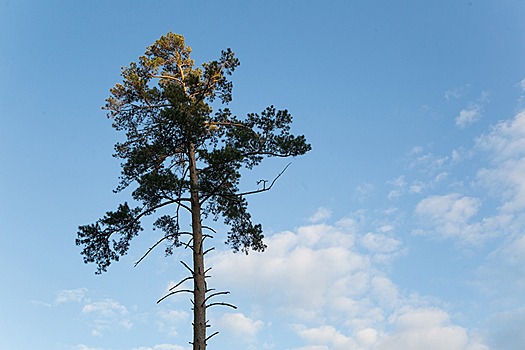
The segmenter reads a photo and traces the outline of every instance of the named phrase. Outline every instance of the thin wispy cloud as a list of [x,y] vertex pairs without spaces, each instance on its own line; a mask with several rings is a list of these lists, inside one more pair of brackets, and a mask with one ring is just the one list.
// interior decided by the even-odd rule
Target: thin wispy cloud
[[93,336],[100,337],[104,335],[104,333],[118,329],[123,329],[128,330],[133,327],[133,323],[128,316],[129,312],[125,306],[113,299],[104,299],[106,300],[90,302],[84,305],[81,310],[82,314],[88,317],[88,323],[91,324],[92,329],[91,333]]
[[471,102],[463,109],[458,114],[455,119],[456,126],[461,129],[465,128],[478,121],[481,117],[484,106],[488,101],[489,94],[487,92],[483,92],[479,98],[475,101]]
[[321,222],[331,217],[332,213],[330,210],[324,207],[320,207],[309,219],[308,217],[308,221],[312,223],[316,223]]
[[366,200],[373,194],[375,190],[375,186],[372,184],[368,182],[366,182],[356,187],[355,192],[356,192],[356,196],[358,201],[362,202]]
[[78,288],[76,289],[69,289],[60,291],[57,295],[54,301],[55,306],[56,305],[66,303],[76,302],[77,303],[83,302],[86,298],[86,294],[87,290],[86,288]]

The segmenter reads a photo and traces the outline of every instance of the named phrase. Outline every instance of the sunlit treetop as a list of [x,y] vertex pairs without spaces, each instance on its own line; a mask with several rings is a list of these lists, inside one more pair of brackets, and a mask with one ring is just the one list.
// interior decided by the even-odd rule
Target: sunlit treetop
[[[166,252],[170,254],[173,248],[182,244],[181,237],[187,233],[180,228],[179,219],[180,210],[192,211],[191,194],[193,190],[203,218],[210,217],[215,220],[222,218],[229,229],[226,240],[234,251],[265,250],[261,224],[253,224],[247,208],[246,195],[269,190],[269,185],[247,193],[240,192],[239,185],[242,168],[252,169],[266,157],[292,157],[304,154],[311,148],[302,135],[296,136],[290,133],[292,117],[287,110],[277,110],[272,105],[260,113],[252,113],[243,118],[236,117],[225,105],[232,101],[232,82],[227,79],[240,64],[230,49],[222,51],[220,59],[208,62],[197,68],[190,56],[191,48],[185,44],[184,37],[170,32],[151,45],[139,60],[122,69],[123,81],[113,87],[104,107],[113,121],[114,128],[125,133],[126,140],[115,145],[115,156],[121,160],[122,168],[118,192],[132,185],[132,196],[136,203],[135,208],[124,202],[115,212],[107,212],[105,216],[94,224],[80,226],[76,243],[85,247],[82,252],[85,262],[96,262],[99,273],[106,270],[110,263],[126,253],[130,242],[142,229],[140,219],[173,204],[173,213],[161,215],[153,225],[164,232],[163,239],[169,242]],[[191,164],[195,166],[195,183],[191,184]],[[213,110],[218,101],[221,108]]]

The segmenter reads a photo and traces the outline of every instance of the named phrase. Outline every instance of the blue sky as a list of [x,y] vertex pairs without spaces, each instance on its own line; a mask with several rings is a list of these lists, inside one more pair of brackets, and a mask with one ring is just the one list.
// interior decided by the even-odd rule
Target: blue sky
[[[271,103],[294,114],[294,132],[305,134],[314,150],[294,161],[272,191],[250,199],[253,216],[264,224],[268,248],[264,254],[233,255],[216,236],[217,251],[209,259],[215,288],[232,291],[224,300],[238,305],[238,310],[212,309],[208,318],[219,334],[210,341],[209,349],[379,350],[416,349],[454,350],[521,349],[525,346],[525,110],[525,2],[515,0],[373,1],[10,1],[0,1],[0,269],[0,349],[99,350],[184,350],[191,338],[189,301],[182,295],[158,304],[154,302],[185,274],[178,261],[187,258],[185,250],[165,259],[161,248],[134,269],[133,264],[156,239],[155,233],[146,229],[125,258],[101,276],[94,276],[95,266],[83,265],[79,248],[74,245],[77,226],[92,222],[127,197],[111,193],[118,183],[119,163],[111,156],[113,145],[119,138],[100,108],[123,67],[136,59],[159,37],[169,31],[184,34],[198,64],[217,58],[221,49],[231,47],[242,63],[234,75],[234,100],[230,107],[238,115],[261,110]],[[273,178],[287,163],[269,160],[252,174],[246,174],[243,186],[251,189],[259,178]]]

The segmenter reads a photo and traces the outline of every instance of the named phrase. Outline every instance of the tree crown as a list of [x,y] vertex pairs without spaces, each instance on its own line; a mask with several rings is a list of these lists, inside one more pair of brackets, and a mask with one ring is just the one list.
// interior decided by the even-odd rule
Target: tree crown
[[[229,228],[226,241],[234,251],[264,250],[262,226],[252,222],[247,206],[246,195],[269,190],[267,186],[254,191],[242,193],[239,189],[242,168],[251,169],[267,157],[292,157],[304,154],[312,148],[302,135],[296,136],[290,133],[292,117],[287,110],[278,110],[272,106],[259,113],[250,113],[244,119],[233,115],[226,106],[232,99],[232,84],[228,77],[240,64],[231,49],[222,51],[220,59],[204,63],[199,69],[190,57],[191,48],[185,44],[184,37],[170,32],[156,41],[139,60],[122,69],[123,81],[113,87],[104,107],[115,129],[125,133],[126,140],[116,144],[114,156],[122,160],[119,192],[133,184],[132,198],[138,203],[133,209],[126,202],[93,224],[79,227],[76,243],[83,246],[84,262],[96,262],[99,274],[127,251],[131,240],[142,230],[141,219],[168,205],[176,206],[172,213],[158,217],[153,225],[164,232],[163,240],[169,241],[166,252],[171,253],[173,247],[180,246],[182,231],[179,224],[179,210],[191,210],[189,193],[193,190],[197,193],[204,217],[210,216],[215,220],[221,217]],[[196,162],[198,177],[197,186],[189,180],[189,166],[193,156]],[[218,99],[224,108],[214,110],[211,103]]]

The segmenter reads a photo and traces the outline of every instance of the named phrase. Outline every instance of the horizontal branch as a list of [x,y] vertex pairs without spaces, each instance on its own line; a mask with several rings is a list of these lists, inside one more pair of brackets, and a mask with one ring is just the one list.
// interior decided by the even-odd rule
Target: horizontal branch
[[208,226],[203,225],[202,227],[203,229],[207,229],[211,231],[215,234],[217,234],[217,231],[212,228]]
[[189,280],[193,279],[193,276],[189,276],[191,277],[187,277],[183,279],[178,283],[174,286],[169,289],[169,291],[171,291],[179,286],[185,282]]
[[212,303],[204,306],[207,308],[213,306],[227,306],[233,308],[233,309],[237,309],[237,306],[227,303],[222,302],[218,302],[216,303]]
[[174,295],[175,294],[185,292],[193,294],[194,292],[192,290],[184,289],[183,290],[179,290],[171,292],[166,295],[157,301],[157,305],[159,303],[170,296]]
[[227,295],[231,293],[228,291],[223,291],[221,292],[216,292],[211,294],[205,298],[205,302],[206,302],[211,298],[215,297],[216,296],[223,295]]

